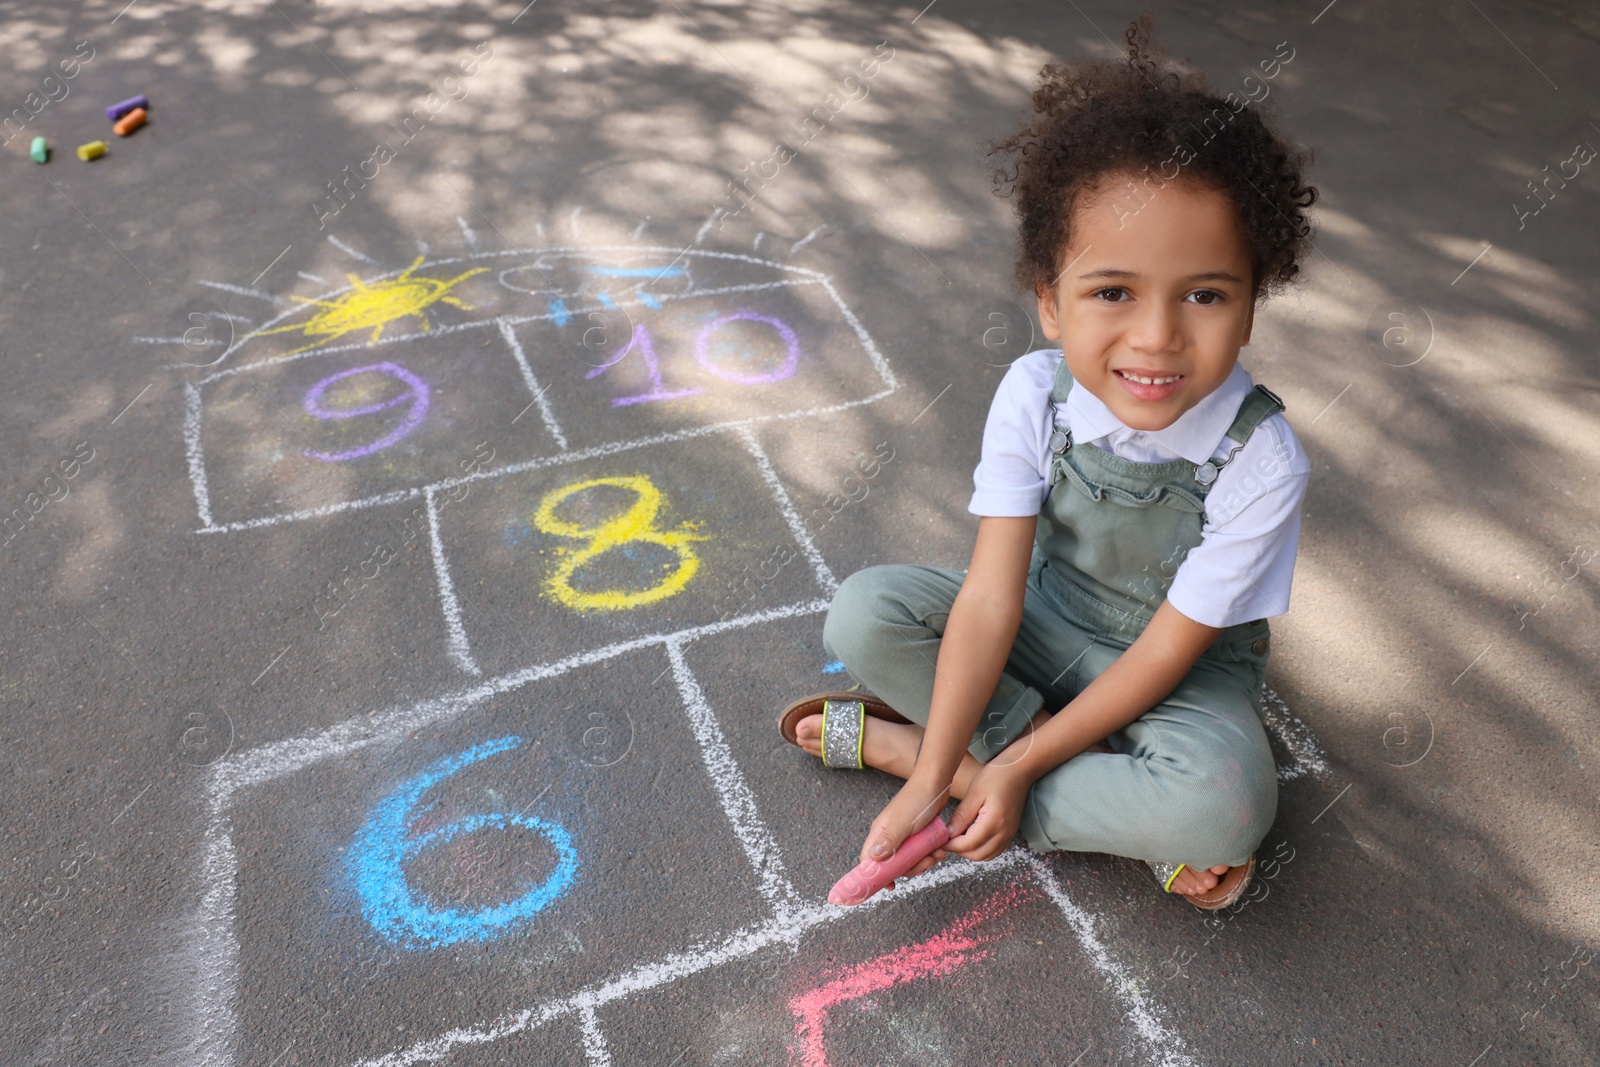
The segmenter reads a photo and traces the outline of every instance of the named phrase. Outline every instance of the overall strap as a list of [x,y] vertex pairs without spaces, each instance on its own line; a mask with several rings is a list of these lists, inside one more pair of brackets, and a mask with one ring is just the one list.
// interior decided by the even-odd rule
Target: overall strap
[[[1072,442],[1071,434],[1063,424],[1060,407],[1065,404],[1073,384],[1073,380],[1063,355],[1056,371],[1050,396],[1050,426],[1049,449],[1056,455],[1060,455],[1070,449]],[[1052,486],[1055,479],[1053,475]]]
[[1245,443],[1257,425],[1271,414],[1284,411],[1286,407],[1282,399],[1263,385],[1257,384],[1242,403],[1234,420],[1227,431],[1227,437],[1240,444]]
[[1050,400],[1054,404],[1062,404],[1066,402],[1068,394],[1073,384],[1073,379],[1068,368],[1064,355],[1061,359],[1055,374]]
[[1271,414],[1285,410],[1285,404],[1278,396],[1262,385],[1256,384],[1241,403],[1235,418],[1228,428],[1226,437],[1236,443],[1225,458],[1208,460],[1195,468],[1194,479],[1204,489],[1214,483],[1221,468],[1227,465],[1244,445],[1256,427]]

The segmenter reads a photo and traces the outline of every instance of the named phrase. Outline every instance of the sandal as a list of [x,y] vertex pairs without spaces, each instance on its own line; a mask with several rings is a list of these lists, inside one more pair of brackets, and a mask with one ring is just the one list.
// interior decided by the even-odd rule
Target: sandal
[[[797,723],[808,715],[823,714],[822,755],[824,766],[836,769],[865,769],[861,757],[861,746],[864,733],[864,718],[868,716],[893,723],[906,724],[911,722],[880,699],[858,692],[837,692],[809,696],[788,706],[780,715],[779,730],[784,740],[798,747]],[[831,759],[828,754],[830,747],[835,751]]]
[[[1233,867],[1223,876],[1212,890],[1198,895],[1179,894],[1197,907],[1209,911],[1220,910],[1234,904],[1241,898],[1251,882],[1255,866],[1255,855],[1251,854],[1245,864]],[[1172,894],[1171,887],[1177,876],[1187,865],[1146,861],[1165,891]]]

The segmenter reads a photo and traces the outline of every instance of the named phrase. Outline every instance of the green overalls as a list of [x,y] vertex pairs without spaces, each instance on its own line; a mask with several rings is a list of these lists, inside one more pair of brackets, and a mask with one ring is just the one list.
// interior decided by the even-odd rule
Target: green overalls
[[[1196,867],[1243,864],[1269,831],[1276,813],[1277,771],[1263,726],[1260,698],[1269,651],[1269,624],[1263,619],[1226,628],[1169,696],[1107,741],[1114,753],[1082,753],[1039,779],[1030,791],[1020,830],[1034,850],[1091,851]],[[968,751],[985,763],[1018,736],[1042,706],[1058,712],[1127,649],[1149,623],[1185,553],[1201,541],[1205,499],[1224,461],[1143,463],[1126,460],[1098,447],[1075,443],[1059,428],[1052,439],[1051,487],[1040,512],[1019,633]],[[824,627],[824,645],[858,681],[911,720],[926,725],[940,640],[965,571],[894,563],[853,573],[836,591]],[[1259,385],[1243,401],[1226,435],[1239,446],[1282,402]],[[1063,359],[1052,386],[1052,406],[1064,405],[1072,381]]]

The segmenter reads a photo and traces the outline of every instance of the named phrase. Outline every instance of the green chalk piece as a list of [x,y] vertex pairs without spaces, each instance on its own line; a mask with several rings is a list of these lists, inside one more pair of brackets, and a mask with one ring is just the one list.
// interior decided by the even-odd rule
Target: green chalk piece
[[37,136],[32,139],[30,151],[30,155],[34,162],[41,164],[48,163],[50,152],[47,140],[42,136]]

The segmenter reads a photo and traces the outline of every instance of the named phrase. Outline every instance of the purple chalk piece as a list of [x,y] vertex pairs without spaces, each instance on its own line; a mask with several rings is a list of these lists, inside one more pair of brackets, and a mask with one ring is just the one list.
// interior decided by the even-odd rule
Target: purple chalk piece
[[118,103],[107,108],[105,112],[107,119],[114,122],[137,108],[149,108],[149,103],[146,95],[140,94]]
[[[430,392],[426,382],[399,365],[387,361],[376,364],[353,368],[333,375],[315,384],[304,396],[304,407],[308,414],[318,419],[339,420],[374,414],[409,402],[411,406],[402,422],[388,433],[367,445],[332,455],[317,451],[306,451],[306,457],[327,462],[341,462],[362,457],[390,446],[408,435],[422,422],[429,408]],[[391,376],[408,386],[407,390],[390,399],[355,408],[329,409],[323,407],[321,401],[327,389],[341,380],[368,372],[377,372]]]
[[[791,328],[780,320],[745,309],[733,313],[714,320],[701,330],[695,341],[695,356],[704,368],[720,378],[740,384],[762,384],[780,381],[793,375],[799,362],[800,352],[797,336]],[[772,327],[783,341],[785,348],[785,361],[772,371],[754,374],[739,374],[716,367],[708,348],[712,334],[724,326],[735,321],[760,322]]]

